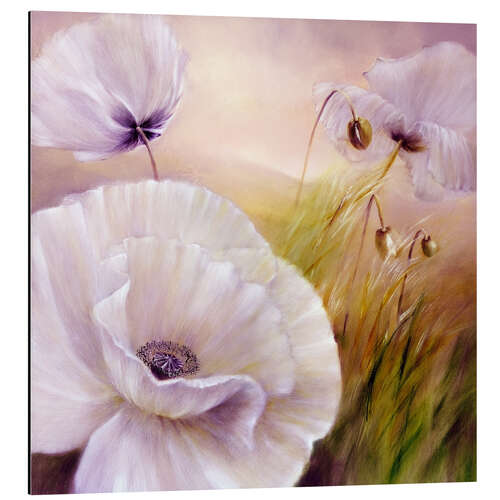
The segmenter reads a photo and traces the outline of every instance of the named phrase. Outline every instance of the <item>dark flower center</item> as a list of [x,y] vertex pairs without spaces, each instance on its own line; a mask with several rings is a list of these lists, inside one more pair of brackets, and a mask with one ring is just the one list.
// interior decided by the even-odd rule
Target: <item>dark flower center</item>
[[199,363],[196,355],[186,346],[170,341],[151,341],[142,346],[137,352],[137,356],[146,365],[150,368],[152,373],[160,380],[164,380],[184,376],[192,375],[199,370]]
[[177,376],[182,373],[183,363],[179,359],[172,354],[159,352],[154,355],[153,360],[151,365],[151,369],[155,375],[159,378],[165,377],[166,378],[173,378]]
[[420,152],[425,150],[426,148],[421,135],[416,132],[406,133],[399,131],[393,131],[391,134],[391,138],[396,142],[401,141],[401,148],[408,152]]
[[148,140],[150,141],[160,136],[159,129],[163,128],[165,124],[171,117],[173,113],[168,113],[163,109],[157,110],[139,123],[137,121],[130,111],[124,107],[116,111],[113,115],[113,119],[119,124],[127,129],[122,133],[118,144],[114,149],[118,152],[127,151],[132,149],[144,142],[137,130],[137,127],[140,127]]

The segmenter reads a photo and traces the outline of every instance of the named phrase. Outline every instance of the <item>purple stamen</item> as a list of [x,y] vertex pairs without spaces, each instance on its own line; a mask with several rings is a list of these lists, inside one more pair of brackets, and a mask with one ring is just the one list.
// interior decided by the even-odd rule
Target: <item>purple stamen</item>
[[199,363],[197,357],[189,347],[170,341],[159,341],[153,340],[145,344],[137,351],[137,355],[143,362],[159,380],[164,380],[184,376],[194,375],[199,369]]
[[178,376],[182,372],[183,364],[178,358],[171,354],[167,353],[157,352],[153,357],[151,369],[157,371],[166,378],[172,378]]

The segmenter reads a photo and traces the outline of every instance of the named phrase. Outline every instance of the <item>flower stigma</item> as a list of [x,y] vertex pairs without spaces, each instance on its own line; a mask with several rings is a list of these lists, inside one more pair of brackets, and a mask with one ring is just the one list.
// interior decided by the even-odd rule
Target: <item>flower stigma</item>
[[160,380],[165,380],[195,374],[199,369],[199,364],[197,356],[193,353],[189,347],[170,341],[155,341],[148,342],[137,350],[137,356],[145,365],[149,367],[154,376]]

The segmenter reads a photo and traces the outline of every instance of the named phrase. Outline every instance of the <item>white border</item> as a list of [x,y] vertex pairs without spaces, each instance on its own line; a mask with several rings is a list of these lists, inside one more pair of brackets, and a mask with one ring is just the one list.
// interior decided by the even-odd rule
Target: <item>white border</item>
[[[498,256],[498,189],[500,177],[498,88],[500,81],[498,68],[499,26],[493,3],[421,0],[415,2],[355,0],[351,2],[326,1],[271,1],[236,2],[229,0],[173,0],[166,2],[119,0],[28,1],[16,0],[7,6],[3,4],[0,17],[2,21],[1,38],[2,125],[1,188],[1,268],[2,286],[0,375],[1,387],[1,450],[2,494],[7,499],[25,498],[27,485],[27,359],[27,167],[27,10],[58,10],[92,12],[142,12],[147,13],[274,17],[478,23],[478,131],[479,201],[478,221],[479,243],[478,262],[479,356],[478,360],[479,410],[478,484],[447,484],[260,490],[201,492],[168,492],[168,499],[235,498],[305,498],[312,495],[319,499],[335,496],[342,498],[413,498],[447,496],[454,498],[491,498],[499,488],[495,483],[499,442],[498,404],[499,324],[497,317],[499,289]],[[115,494],[112,499],[139,498],[137,494]],[[165,493],[144,495],[150,499]]]

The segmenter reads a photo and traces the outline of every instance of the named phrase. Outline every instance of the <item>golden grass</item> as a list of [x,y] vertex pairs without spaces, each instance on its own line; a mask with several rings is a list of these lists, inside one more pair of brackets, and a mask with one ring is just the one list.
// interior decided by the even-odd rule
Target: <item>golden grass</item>
[[[465,273],[453,267],[453,245],[446,244],[431,258],[424,257],[418,241],[411,262],[406,259],[416,227],[400,241],[398,255],[383,261],[375,251],[373,223],[368,225],[359,271],[355,272],[366,207],[372,194],[376,193],[385,179],[380,178],[388,164],[382,164],[361,176],[349,186],[344,186],[332,171],[327,172],[304,193],[299,205],[291,208],[289,213],[273,223],[268,221],[270,239],[275,252],[295,264],[314,285],[321,296],[332,323],[339,349],[343,379],[343,395],[337,421],[328,436],[316,445],[310,463],[299,484],[310,485],[448,481],[473,481],[476,476],[475,349],[475,276],[473,266]],[[404,274],[408,274],[403,301],[403,313],[398,319],[397,306]],[[370,217],[376,221],[375,211]]]

